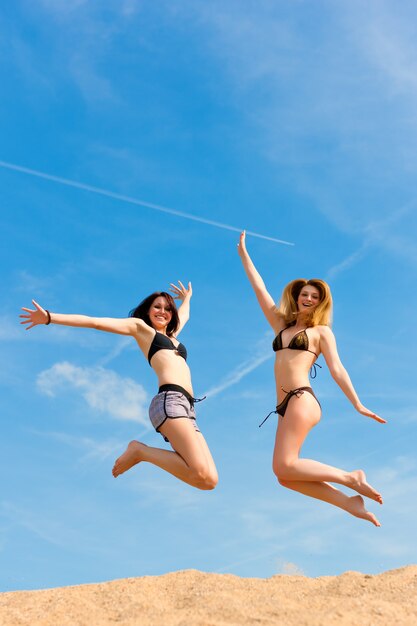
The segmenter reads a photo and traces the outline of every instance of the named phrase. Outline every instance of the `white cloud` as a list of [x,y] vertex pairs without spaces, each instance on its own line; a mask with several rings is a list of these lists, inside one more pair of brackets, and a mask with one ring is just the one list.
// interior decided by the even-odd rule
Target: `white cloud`
[[40,373],[37,379],[37,386],[41,392],[51,397],[64,392],[69,388],[78,389],[89,406],[96,411],[108,414],[116,419],[136,421],[148,426],[146,406],[147,402],[147,395],[143,387],[131,379],[121,377],[114,371],[100,367],[80,367],[67,362],[61,362]]
[[101,359],[98,364],[103,367],[119,356],[123,352],[127,349],[131,349],[135,347],[135,345],[132,341],[132,337],[122,337],[116,344],[110,351],[110,352]]
[[26,270],[19,270],[16,275],[16,281],[17,283],[15,287],[16,290],[26,292],[32,294],[42,295],[51,287],[52,281],[49,279],[42,277],[36,276]]
[[58,523],[48,518],[48,524],[45,526],[45,520],[39,520],[35,514],[28,510],[26,510],[21,507],[17,507],[13,502],[3,501],[0,504],[0,514],[7,519],[12,520],[15,526],[21,526],[43,540],[54,545],[64,547],[68,545],[68,537],[64,538]]
[[69,71],[76,84],[87,101],[96,101],[111,100],[117,104],[117,97],[114,93],[111,80],[99,74],[96,68],[91,61],[92,55],[88,54],[92,51],[87,49],[72,54],[68,64]]
[[360,247],[359,249],[349,255],[344,259],[329,269],[324,279],[328,281],[335,279],[337,275],[350,268],[363,259],[369,247],[368,241],[365,241]]
[[57,441],[65,444],[74,448],[85,450],[85,453],[81,460],[83,461],[92,459],[96,459],[102,461],[119,456],[126,446],[126,442],[112,439],[103,441],[97,441],[87,437],[76,437],[60,432],[41,432],[32,430],[31,432],[39,436],[44,436],[49,437]]
[[[206,6],[185,3],[190,14],[196,13],[211,52],[218,57],[238,96],[239,107],[245,98],[252,103],[245,109],[257,133],[256,144],[280,170],[285,169],[287,181],[293,176],[301,193],[313,199],[315,206],[339,231],[361,236],[360,248],[328,270],[330,279],[363,259],[371,246],[376,246],[416,266],[417,255],[410,225],[399,224],[396,229],[382,221],[377,229],[366,230],[371,217],[378,219],[394,212],[400,184],[403,199],[414,193],[417,156],[416,146],[417,132],[415,109],[417,90],[417,48],[415,34],[415,6],[406,3],[399,8],[384,2],[374,3],[364,11],[361,3],[324,4],[315,31],[303,32],[296,11],[289,12],[268,1],[255,6],[246,6],[243,13],[239,2],[214,2]],[[257,100],[256,93],[268,96]],[[331,21],[332,28],[324,28]],[[323,173],[317,175],[318,166]]]
[[413,197],[411,200],[390,213],[382,219],[374,220],[370,221],[367,225],[362,228],[362,233],[364,238],[361,246],[347,257],[329,269],[326,276],[326,280],[333,280],[342,272],[349,269],[364,258],[370,249],[374,246],[382,247],[386,251],[417,265],[417,255],[414,240],[407,240],[404,234],[399,235],[393,231],[396,224],[401,223],[402,218],[409,218],[410,214],[415,213],[416,209],[417,199]]
[[268,353],[253,360],[246,361],[228,373],[218,385],[207,390],[203,395],[210,397],[216,395],[239,382],[243,378],[265,362],[273,357],[273,354]]
[[406,3],[402,5],[394,5],[390,3],[379,2],[374,4],[370,3],[367,8],[368,19],[358,21],[355,30],[357,42],[375,68],[385,80],[385,86],[390,89],[390,93],[394,96],[410,95],[417,96],[417,49],[415,35],[415,27]]
[[215,386],[202,393],[208,397],[212,397],[238,383],[243,378],[268,360],[270,360],[274,355],[270,348],[271,342],[271,334],[269,331],[258,343],[255,350],[258,354],[253,358],[245,361],[225,375],[221,381]]
[[278,574],[291,575],[296,575],[301,576],[305,575],[303,570],[298,566],[295,563],[278,560],[277,567],[278,571],[277,572]]
[[[45,58],[40,56],[36,46],[23,41],[20,35],[14,37],[12,52],[14,60],[20,70],[24,72],[26,79],[39,88],[39,83],[48,86],[50,90],[54,89],[64,73],[66,78],[70,77],[86,101],[95,104],[104,100],[117,101],[117,96],[113,89],[113,79],[106,72],[106,65],[103,61],[107,55],[114,55],[114,39],[121,31],[126,20],[131,19],[135,9],[133,2],[116,3],[110,10],[112,14],[109,20],[104,16],[108,11],[102,7],[102,3],[94,3],[87,0],[41,0],[40,11],[37,3],[35,10],[28,10],[28,16],[35,28],[40,21],[42,28],[47,28],[49,35],[46,39],[54,49],[54,55],[45,62]],[[34,77],[41,79],[34,82]]]
[[408,493],[411,498],[417,491],[417,481],[416,477],[417,469],[417,462],[414,458],[406,456],[399,456],[391,460],[390,466],[383,467],[375,471],[375,480],[384,494],[392,500],[397,500]]

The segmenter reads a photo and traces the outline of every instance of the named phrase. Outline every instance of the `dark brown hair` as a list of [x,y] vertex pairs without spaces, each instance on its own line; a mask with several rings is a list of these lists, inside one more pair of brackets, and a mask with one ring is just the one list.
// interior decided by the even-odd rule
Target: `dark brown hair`
[[143,320],[147,324],[153,328],[149,316],[149,311],[156,298],[161,297],[165,298],[172,313],[172,317],[166,329],[167,336],[172,336],[179,327],[179,317],[177,308],[173,298],[168,292],[154,292],[139,303],[136,308],[132,309],[129,314],[130,317],[135,317]]

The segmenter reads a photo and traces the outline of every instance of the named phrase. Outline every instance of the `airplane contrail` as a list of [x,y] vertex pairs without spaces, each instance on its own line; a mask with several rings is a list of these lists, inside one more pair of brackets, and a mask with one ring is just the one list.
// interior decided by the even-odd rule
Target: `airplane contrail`
[[[226,230],[238,232],[242,232],[243,228],[239,228],[215,221],[211,220],[144,201],[90,185],[28,168],[4,161],[0,161],[0,167],[54,182],[60,184],[108,197],[123,202],[135,205],[149,208],[156,211],[162,212]],[[246,230],[246,234],[259,238],[286,245],[294,246],[294,243]]]

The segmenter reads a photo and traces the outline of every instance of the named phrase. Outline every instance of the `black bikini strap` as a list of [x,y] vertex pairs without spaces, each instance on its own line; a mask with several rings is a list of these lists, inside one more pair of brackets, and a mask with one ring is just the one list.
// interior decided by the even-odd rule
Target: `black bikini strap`
[[270,415],[274,413],[276,414],[279,412],[276,410],[272,411],[271,411],[264,419],[259,425],[258,427],[261,427],[267,420],[270,416]]

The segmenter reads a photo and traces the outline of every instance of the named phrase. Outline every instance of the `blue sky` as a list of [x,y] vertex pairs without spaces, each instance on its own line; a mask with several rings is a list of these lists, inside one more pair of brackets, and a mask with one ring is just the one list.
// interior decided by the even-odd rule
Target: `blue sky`
[[[417,154],[417,10],[413,2],[324,2],[220,1],[100,2],[43,0],[35,4],[21,0],[1,8],[1,233],[0,385],[2,421],[0,523],[0,589],[31,589],[161,573],[187,568],[257,577],[300,572],[310,576],[337,574],[350,569],[374,573],[416,562],[415,526],[417,494],[415,361]],[[272,416],[260,430],[257,425],[275,405],[271,335],[247,283],[236,252],[237,233],[10,169],[12,164],[290,242],[292,247],[248,236],[248,248],[276,300],[284,284],[295,277],[322,277],[330,282],[335,300],[334,326],[340,353],[363,403],[389,420],[383,427],[357,414],[323,367],[313,385],[323,407],[323,418],[306,443],[302,454],[349,470],[362,466],[385,498],[384,507],[371,506],[383,524],[379,530],[338,510],[279,487],[270,469],[275,427]],[[130,439],[139,438],[151,445],[165,445],[149,426],[146,408],[157,386],[152,372],[132,341],[108,334],[52,326],[25,332],[18,324],[18,311],[34,297],[51,311],[122,317],[146,295],[179,279],[193,282],[192,318],[180,338],[189,350],[195,393],[210,396],[198,408],[198,420],[216,459],[221,479],[214,492],[199,492],[146,464],[114,481],[110,467]]]

